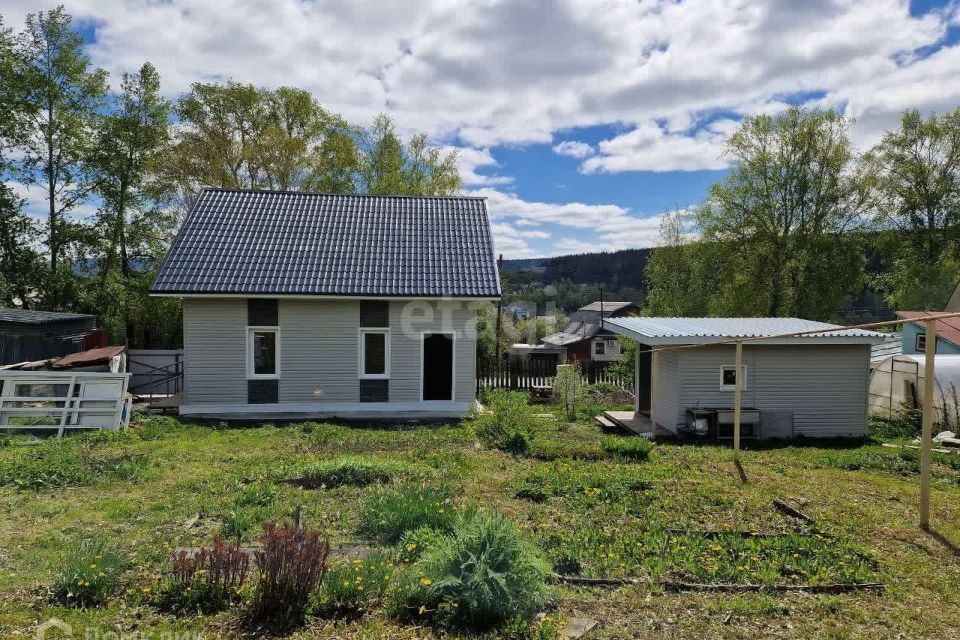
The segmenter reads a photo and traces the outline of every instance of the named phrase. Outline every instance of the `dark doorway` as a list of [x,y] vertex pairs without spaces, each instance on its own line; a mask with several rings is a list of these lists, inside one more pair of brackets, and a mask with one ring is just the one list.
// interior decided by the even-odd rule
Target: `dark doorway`
[[449,334],[435,333],[437,334],[423,334],[423,401],[442,400],[452,400],[453,372],[453,337]]
[[652,360],[650,346],[641,344],[637,344],[637,387],[636,392],[637,406],[636,408],[638,413],[649,413],[650,409],[651,381],[651,368]]

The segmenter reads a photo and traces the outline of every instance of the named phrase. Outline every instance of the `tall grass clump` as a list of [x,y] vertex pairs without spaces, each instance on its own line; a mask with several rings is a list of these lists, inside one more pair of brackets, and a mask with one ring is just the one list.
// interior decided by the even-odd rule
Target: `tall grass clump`
[[400,463],[380,461],[359,456],[348,456],[327,460],[312,462],[286,471],[286,482],[306,488],[334,488],[342,486],[364,487],[373,484],[385,484],[396,476],[410,471],[409,466]]
[[648,439],[641,437],[630,437],[608,436],[602,439],[601,445],[604,450],[615,457],[625,460],[636,461],[644,461],[648,460],[654,447],[653,443]]
[[96,443],[67,438],[47,441],[39,445],[30,447],[0,464],[0,485],[10,485],[19,489],[40,490],[65,486],[85,486],[105,478],[127,480],[141,476],[147,466],[145,456],[122,452],[118,453],[100,450]]
[[258,539],[260,546],[254,554],[258,578],[251,603],[250,620],[268,622],[281,629],[289,628],[303,623],[310,599],[322,585],[328,569],[329,543],[321,538],[319,533],[298,528],[291,525],[282,526],[270,522],[264,525],[264,532]]
[[390,545],[396,544],[406,532],[425,527],[441,531],[450,531],[456,518],[456,510],[452,502],[452,492],[448,487],[419,484],[396,485],[377,488],[361,505],[359,533],[368,539]]
[[527,455],[531,449],[533,437],[533,416],[524,393],[499,389],[491,391],[487,394],[488,406],[487,411],[479,414],[474,421],[474,430],[479,441],[488,448],[495,448],[517,455]]
[[528,621],[543,607],[547,596],[546,579],[550,571],[549,565],[511,522],[501,515],[484,512],[474,512],[459,519],[451,535],[441,539],[423,554],[394,593],[390,609],[393,614],[407,617],[430,616],[437,622],[446,626],[475,629],[486,629],[499,626],[508,621]]
[[103,604],[117,589],[122,574],[128,565],[127,560],[111,545],[101,538],[77,540],[69,545],[59,563],[56,576],[50,588],[51,599],[61,604],[84,608]]
[[157,592],[154,602],[159,609],[178,614],[189,614],[194,613],[209,614],[223,610],[238,602],[249,570],[250,557],[237,543],[227,543],[216,538],[212,547],[199,549],[192,553],[185,550],[178,550],[171,556],[171,570]]

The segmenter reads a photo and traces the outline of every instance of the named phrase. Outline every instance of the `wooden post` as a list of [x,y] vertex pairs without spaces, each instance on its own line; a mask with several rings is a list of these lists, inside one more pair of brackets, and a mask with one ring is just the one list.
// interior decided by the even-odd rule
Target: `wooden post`
[[657,414],[657,401],[659,369],[659,353],[655,348],[651,353],[651,375],[650,398],[650,416],[653,435],[656,436]]
[[742,353],[743,343],[739,341],[736,344],[735,367],[735,387],[734,410],[734,431],[733,435],[734,445],[734,456],[735,460],[739,461],[741,427],[742,385]]
[[927,320],[925,324],[925,357],[922,426],[921,466],[920,509],[920,525],[922,529],[929,530],[931,457],[932,439],[932,429],[934,418],[934,393],[935,371],[936,333],[936,320]]

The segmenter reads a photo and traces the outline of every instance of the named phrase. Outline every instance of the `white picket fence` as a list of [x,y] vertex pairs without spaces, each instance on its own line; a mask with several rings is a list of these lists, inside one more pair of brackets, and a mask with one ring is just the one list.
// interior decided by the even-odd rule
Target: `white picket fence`
[[117,430],[128,426],[131,406],[127,396],[130,374],[123,373],[33,371],[0,371],[0,429],[55,429],[61,438],[67,429],[94,429]]

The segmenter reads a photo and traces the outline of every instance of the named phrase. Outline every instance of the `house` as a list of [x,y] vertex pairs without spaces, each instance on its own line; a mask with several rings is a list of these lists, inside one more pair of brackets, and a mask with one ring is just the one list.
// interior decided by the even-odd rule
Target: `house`
[[[678,318],[634,317],[606,319],[608,329],[637,341],[636,376],[636,406],[630,421],[651,430],[651,403],[658,428],[671,433],[700,431],[699,426],[710,426],[714,435],[729,435],[736,382],[735,345],[730,341],[838,328],[830,324],[792,318]],[[800,435],[813,437],[864,436],[866,421],[870,347],[883,341],[883,334],[858,329],[742,342],[742,407],[744,411],[745,434],[763,438]],[[656,353],[657,369],[654,373],[651,349],[664,349]],[[693,344],[697,348],[674,348]]]
[[615,333],[605,326],[606,319],[625,316],[637,311],[637,304],[630,302],[622,302],[605,301],[592,303],[580,308],[571,316],[570,320],[563,330],[546,336],[540,342],[547,347],[554,349],[563,348],[563,360],[575,360],[582,365],[592,362],[611,362],[619,360],[621,354]]
[[96,332],[96,316],[85,314],[29,310],[18,308],[0,308],[0,365],[8,365],[18,363],[59,357],[88,348],[105,346],[106,334]]
[[189,416],[248,419],[268,417],[423,418],[459,416],[470,409],[475,395],[476,317],[480,302],[499,299],[500,289],[485,199],[473,197],[418,197],[349,195],[218,189],[206,189],[198,196],[151,285],[151,294],[183,298],[184,388],[179,413]]
[[[937,337],[935,354],[956,355],[960,354],[960,317],[937,319],[936,324]],[[902,353],[906,355],[921,354],[925,352],[926,340],[924,322],[904,322],[902,330]],[[924,317],[936,312],[918,311],[896,311],[897,316],[902,319],[909,320]]]

